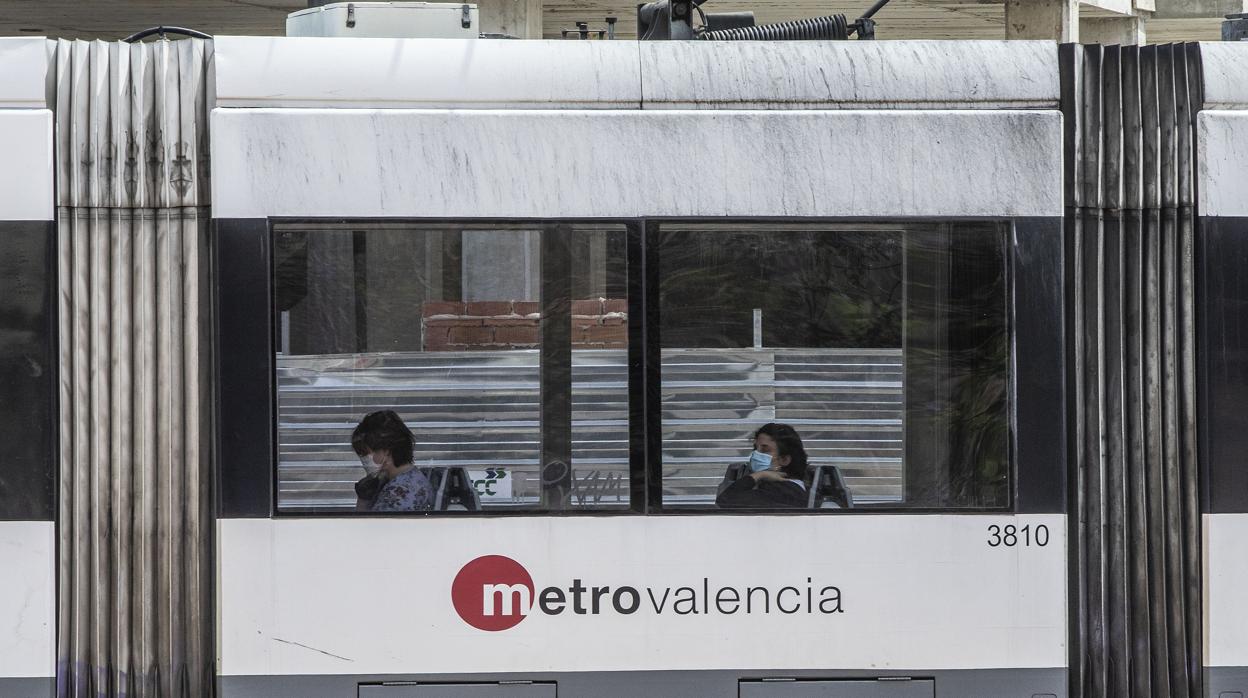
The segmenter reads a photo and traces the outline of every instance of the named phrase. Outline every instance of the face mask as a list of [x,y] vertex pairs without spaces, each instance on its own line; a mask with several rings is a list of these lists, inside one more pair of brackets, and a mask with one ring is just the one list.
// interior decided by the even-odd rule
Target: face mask
[[772,462],[772,457],[771,455],[755,451],[750,454],[749,465],[752,472],[758,472],[770,469]]
[[380,470],[380,466],[374,462],[371,455],[364,456],[360,456],[359,459],[362,466],[368,475],[376,475]]

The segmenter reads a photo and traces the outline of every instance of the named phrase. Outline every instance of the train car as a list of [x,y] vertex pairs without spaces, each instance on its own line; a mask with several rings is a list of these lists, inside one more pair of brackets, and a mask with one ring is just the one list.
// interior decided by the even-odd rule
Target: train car
[[1196,124],[1200,159],[1197,174],[1200,244],[1194,251],[1202,274],[1197,321],[1199,397],[1202,493],[1206,647],[1203,661],[1209,681],[1208,695],[1244,694],[1248,679],[1248,645],[1243,630],[1248,613],[1243,591],[1235,581],[1241,574],[1244,528],[1248,511],[1240,461],[1243,417],[1234,406],[1247,393],[1243,367],[1243,342],[1238,331],[1241,304],[1244,293],[1237,268],[1242,264],[1245,225],[1248,220],[1248,181],[1245,177],[1245,144],[1248,137],[1248,92],[1239,76],[1243,70],[1243,43],[1201,44],[1204,67],[1204,110],[1198,114]]
[[[447,696],[1232,696],[1248,689],[1244,594],[1236,588],[1244,497],[1236,459],[1244,376],[1237,316],[1244,207],[1248,51],[1237,43],[1109,48],[1034,42],[753,42],[221,37],[133,44],[0,39],[0,138],[11,157],[0,168],[4,399],[0,425],[14,447],[0,475],[1,620],[13,641],[0,655],[0,695]],[[371,512],[353,432],[365,414],[392,409],[411,428],[419,511]],[[749,465],[759,428],[787,444],[772,456],[795,468],[786,499],[738,509],[724,492],[761,489]]]
[[7,154],[0,170],[0,287],[3,355],[0,371],[4,407],[0,430],[8,446],[0,464],[0,553],[4,571],[0,575],[0,637],[0,693],[6,696],[49,695],[55,674],[56,584],[56,405],[54,397],[57,371],[54,317],[55,285],[54,126],[46,95],[47,41],[41,38],[0,38],[0,145]]
[[[701,695],[998,695],[1006,685],[1029,696],[1063,689],[1066,639],[1061,382],[1019,379],[1014,364],[1061,375],[1060,286],[1062,190],[1057,52],[1051,44],[913,45],[822,43],[368,42],[365,50],[333,40],[217,39],[215,109],[212,116],[213,214],[221,281],[217,288],[220,395],[223,516],[217,527],[222,692],[395,695],[455,690],[525,695]],[[480,488],[477,515],[358,517],[350,513],[359,466],[345,439],[365,411],[395,408],[416,431],[415,463],[464,470]],[[790,512],[724,511],[713,503],[727,466],[748,458],[752,432],[770,421],[792,425],[803,437],[812,466],[835,467],[853,499]],[[933,80],[971,64],[976,79]],[[972,429],[951,424],[970,410],[979,413]]]

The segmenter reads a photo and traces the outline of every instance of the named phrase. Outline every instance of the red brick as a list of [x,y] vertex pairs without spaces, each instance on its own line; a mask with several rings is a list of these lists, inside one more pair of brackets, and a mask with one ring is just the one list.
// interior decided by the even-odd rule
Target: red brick
[[627,313],[628,307],[627,299],[605,299],[604,304],[604,313]]
[[513,313],[520,315],[536,314],[540,313],[540,303],[536,301],[515,301],[512,303]]
[[478,316],[483,317],[508,315],[512,314],[512,305],[510,301],[471,301],[466,303],[465,314],[471,316]]
[[451,327],[449,337],[449,343],[457,345],[484,345],[492,342],[493,329],[482,327]]
[[427,301],[422,304],[422,316],[427,318],[436,315],[459,315],[463,314],[464,306],[463,302],[447,301]]
[[602,314],[602,304],[600,300],[596,299],[592,300],[572,300],[572,314],[586,316]]
[[481,327],[483,324],[483,319],[479,318],[461,317],[463,316],[455,317],[445,316],[447,317],[440,317],[428,318],[423,321],[426,327]]
[[448,330],[445,328],[430,328],[426,327],[423,338],[425,351],[443,351],[448,350]]
[[537,345],[539,342],[539,332],[537,327],[499,327],[495,330],[494,339],[495,344],[522,345]]
[[583,335],[583,341],[591,343],[622,344],[626,343],[627,339],[627,334],[625,326],[595,326],[587,329]]
[[516,316],[505,316],[503,317],[489,317],[482,320],[485,326],[504,327],[537,327],[539,324],[539,319]]

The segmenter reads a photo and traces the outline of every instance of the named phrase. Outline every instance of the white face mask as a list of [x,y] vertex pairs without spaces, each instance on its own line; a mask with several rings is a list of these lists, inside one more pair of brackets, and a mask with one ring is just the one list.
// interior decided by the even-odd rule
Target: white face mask
[[371,455],[359,456],[360,462],[367,475],[371,476],[377,474],[380,470],[381,466],[375,463]]

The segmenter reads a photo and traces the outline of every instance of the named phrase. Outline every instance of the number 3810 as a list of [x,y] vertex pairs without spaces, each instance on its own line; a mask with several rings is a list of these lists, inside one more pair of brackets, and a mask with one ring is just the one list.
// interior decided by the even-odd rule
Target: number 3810
[[1033,527],[1029,524],[1019,527],[1011,524],[1002,526],[994,524],[988,527],[988,536],[987,544],[991,547],[1014,547],[1018,546],[1029,547],[1033,546],[1043,547],[1048,544],[1050,537],[1048,526],[1040,524]]

